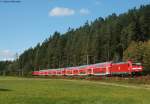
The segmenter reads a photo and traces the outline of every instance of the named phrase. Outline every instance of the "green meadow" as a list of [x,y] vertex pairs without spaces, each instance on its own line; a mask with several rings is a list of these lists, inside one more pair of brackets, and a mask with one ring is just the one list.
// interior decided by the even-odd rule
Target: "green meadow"
[[129,85],[125,85],[111,84],[108,83],[81,80],[69,80],[53,79],[27,78],[7,77],[0,77],[0,104],[150,104],[150,91],[149,86],[145,87]]

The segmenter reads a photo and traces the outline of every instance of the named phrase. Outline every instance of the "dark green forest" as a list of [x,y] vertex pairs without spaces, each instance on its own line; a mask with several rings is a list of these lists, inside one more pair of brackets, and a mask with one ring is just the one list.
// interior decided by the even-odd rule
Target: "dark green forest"
[[105,18],[100,17],[93,21],[88,21],[82,26],[76,29],[69,28],[67,32],[63,34],[56,32],[48,38],[44,40],[41,44],[39,43],[34,47],[28,49],[23,52],[17,59],[12,62],[6,61],[8,62],[0,62],[0,74],[17,75],[29,75],[32,71],[41,69],[50,68],[54,68],[67,67],[95,63],[109,61],[116,61],[114,62],[125,61],[130,59],[136,62],[140,62],[144,65],[144,69],[146,73],[150,73],[150,40],[149,42],[150,36],[150,5],[143,5],[139,8],[134,8],[125,13],[118,15],[114,13],[110,15]]

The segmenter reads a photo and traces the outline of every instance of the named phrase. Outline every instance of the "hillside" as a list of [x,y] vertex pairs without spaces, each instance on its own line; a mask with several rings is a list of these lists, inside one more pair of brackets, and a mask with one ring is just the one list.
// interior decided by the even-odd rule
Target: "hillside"
[[[69,28],[67,32],[63,34],[56,32],[48,38],[41,44],[37,44],[37,46],[33,48],[30,48],[20,55],[18,59],[17,59],[12,63],[8,64],[6,68],[4,69],[7,74],[19,74],[17,73],[27,74],[35,70],[47,68],[55,68],[73,66],[101,62],[114,60],[112,61],[120,61],[132,58],[135,61],[143,62],[146,67],[147,68],[150,66],[148,59],[150,59],[150,47],[147,43],[150,38],[150,5],[145,5],[137,9],[135,8],[130,10],[126,13],[120,14],[121,15],[112,14],[105,18],[99,17],[95,21],[89,22],[88,21],[82,26],[76,29]],[[140,52],[137,54],[135,54],[134,49],[131,53],[129,47],[132,48],[140,43],[144,45],[143,52],[146,48],[147,51],[144,53]],[[134,58],[138,55],[138,59]],[[126,55],[130,53],[133,55]],[[144,58],[143,55],[147,55]],[[147,69],[149,73],[149,69]]]

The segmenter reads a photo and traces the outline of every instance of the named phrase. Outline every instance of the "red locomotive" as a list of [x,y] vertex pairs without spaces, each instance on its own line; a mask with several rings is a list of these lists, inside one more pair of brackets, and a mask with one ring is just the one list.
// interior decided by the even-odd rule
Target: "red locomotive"
[[101,76],[104,75],[102,76],[106,75],[104,76],[111,75],[116,75],[127,74],[129,75],[133,73],[139,73],[143,71],[143,68],[141,64],[139,63],[132,63],[131,61],[127,61],[127,62],[114,63],[110,62],[99,63],[95,64],[79,66],[75,67],[70,67],[55,69],[50,69],[35,71],[31,74],[34,75],[40,76],[44,75],[42,76],[48,75],[46,76],[51,75],[65,75],[69,76],[78,75],[80,76],[91,75]]

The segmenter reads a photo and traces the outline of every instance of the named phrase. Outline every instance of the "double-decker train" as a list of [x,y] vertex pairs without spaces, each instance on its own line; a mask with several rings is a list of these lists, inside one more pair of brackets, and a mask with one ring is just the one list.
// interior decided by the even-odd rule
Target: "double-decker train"
[[130,75],[134,73],[139,73],[143,71],[143,68],[141,64],[139,63],[133,63],[130,61],[126,61],[128,62],[120,62],[118,63],[108,62],[93,64],[80,66],[72,67],[61,68],[55,69],[48,69],[36,71],[33,71],[32,75],[39,76],[49,76],[53,75],[60,76],[66,75],[67,76],[83,76],[90,75],[101,76],[118,75],[124,75],[122,74]]

